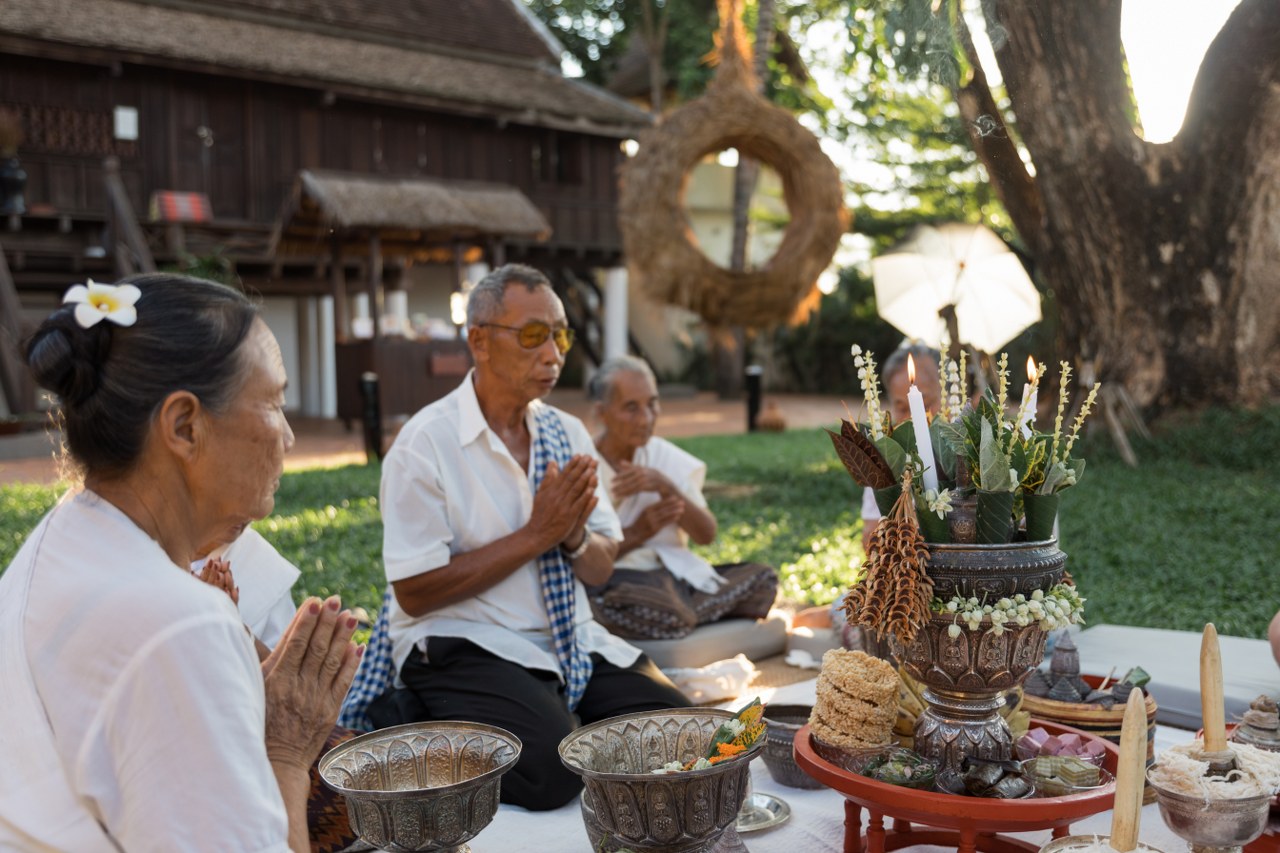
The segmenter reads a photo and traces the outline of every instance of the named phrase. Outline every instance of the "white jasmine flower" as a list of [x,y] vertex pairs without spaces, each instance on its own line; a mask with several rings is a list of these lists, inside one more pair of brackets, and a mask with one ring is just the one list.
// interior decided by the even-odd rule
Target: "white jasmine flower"
[[856,343],[851,346],[851,356],[857,357],[861,355],[863,349]]
[[135,305],[141,295],[139,288],[130,284],[116,286],[97,283],[88,278],[87,284],[72,286],[64,296],[63,303],[77,303],[74,314],[77,323],[83,328],[90,328],[105,319],[121,326],[132,326],[138,317]]
[[962,631],[961,627],[957,624],[953,624],[948,627],[948,635],[953,639],[957,638],[961,635]]
[[928,511],[936,512],[940,520],[944,519],[946,514],[952,510],[952,497],[949,489],[944,489],[940,492],[930,489],[925,491],[924,495],[926,504]]
[[858,355],[854,357],[854,363],[856,367],[865,367],[865,361],[864,356]]

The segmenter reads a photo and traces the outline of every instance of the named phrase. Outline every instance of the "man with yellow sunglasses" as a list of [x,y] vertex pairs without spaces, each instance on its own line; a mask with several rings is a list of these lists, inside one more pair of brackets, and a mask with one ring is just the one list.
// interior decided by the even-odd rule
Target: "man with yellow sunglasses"
[[[577,796],[581,782],[558,759],[558,742],[578,725],[626,713],[688,706],[686,698],[641,651],[609,633],[593,619],[583,583],[598,585],[609,578],[622,532],[618,518],[600,485],[592,437],[579,419],[542,402],[557,382],[573,340],[562,304],[544,275],[528,266],[506,265],[489,274],[471,292],[468,307],[468,343],[476,365],[457,390],[417,413],[402,429],[383,463],[380,507],[384,518],[384,564],[394,595],[388,609],[393,666],[405,688],[425,708],[421,719],[461,719],[495,725],[514,733],[524,743],[520,762],[503,780],[502,799],[531,809],[555,809]],[[411,721],[381,718],[378,725]]]

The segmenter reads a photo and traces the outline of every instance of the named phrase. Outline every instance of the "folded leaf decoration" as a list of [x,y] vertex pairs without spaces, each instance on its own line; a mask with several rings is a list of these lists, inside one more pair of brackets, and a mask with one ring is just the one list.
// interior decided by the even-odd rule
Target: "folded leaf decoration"
[[897,482],[890,467],[876,446],[851,423],[842,420],[841,432],[837,433],[827,429],[838,456],[854,480],[860,485],[874,489],[886,488],[893,485]]

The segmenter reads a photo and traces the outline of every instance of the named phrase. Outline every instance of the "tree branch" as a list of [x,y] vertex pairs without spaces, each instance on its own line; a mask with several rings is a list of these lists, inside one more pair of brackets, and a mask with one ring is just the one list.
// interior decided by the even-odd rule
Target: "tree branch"
[[1199,155],[1228,159],[1243,153],[1250,127],[1262,112],[1262,105],[1280,76],[1280,4],[1272,0],[1242,0],[1208,48],[1192,89],[1183,127],[1175,141],[1193,158]]
[[985,166],[993,186],[1022,238],[1033,250],[1041,245],[1044,238],[1043,205],[1039,190],[1021,158],[1003,115],[993,95],[964,17],[962,8],[958,8],[956,16],[959,39],[972,70],[969,82],[962,87],[954,88],[953,95],[960,109],[972,147]]
[[1133,164],[1135,137],[1131,112],[1132,96],[1129,88],[1120,33],[1120,0],[1071,0],[1067,2],[1042,2],[1038,0],[995,0],[989,4],[988,27],[1006,88],[1017,110],[1021,137],[1036,160],[1048,151],[1068,161],[1089,159],[1097,152],[1107,152],[1104,156]]

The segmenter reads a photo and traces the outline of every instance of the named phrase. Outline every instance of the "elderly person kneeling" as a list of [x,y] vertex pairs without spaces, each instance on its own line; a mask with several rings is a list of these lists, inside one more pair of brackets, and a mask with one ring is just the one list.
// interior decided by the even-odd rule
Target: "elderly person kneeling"
[[189,567],[204,543],[229,540],[240,527],[271,512],[284,458],[294,439],[282,410],[286,378],[278,345],[249,300],[227,287],[196,279],[154,273],[127,279],[120,286],[76,286],[28,342],[25,356],[38,384],[56,393],[68,451],[83,475],[83,489],[67,497],[44,517],[0,580],[0,754],[15,771],[0,776],[0,848],[77,851],[162,850],[304,851],[310,849],[306,817],[308,772],[332,727],[361,652],[350,640],[356,622],[336,598],[305,601],[274,651],[262,664],[231,598],[190,574]]
[[745,563],[712,566],[688,549],[689,538],[701,546],[711,543],[718,526],[701,493],[707,466],[695,457],[653,433],[660,409],[656,379],[646,363],[629,355],[606,360],[592,379],[589,392],[596,402],[595,415],[604,428],[594,439],[601,461],[599,478],[615,504],[625,534],[610,579],[587,591],[597,620],[615,634],[632,639],[669,639],[687,636],[696,626],[728,617],[764,618],[774,604],[778,583],[776,571],[765,564]]

